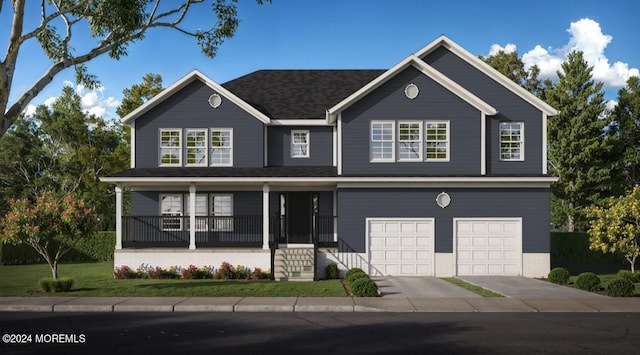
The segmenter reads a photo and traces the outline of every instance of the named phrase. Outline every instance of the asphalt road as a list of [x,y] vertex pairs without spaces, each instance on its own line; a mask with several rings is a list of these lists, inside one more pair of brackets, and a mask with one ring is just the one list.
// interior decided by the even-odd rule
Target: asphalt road
[[0,313],[0,331],[4,340],[0,344],[0,354],[164,354],[168,353],[191,354],[227,354],[250,353],[273,354],[327,353],[350,354],[522,354],[541,353],[564,354],[609,354],[638,353],[640,346],[640,314],[634,313],[80,313]]

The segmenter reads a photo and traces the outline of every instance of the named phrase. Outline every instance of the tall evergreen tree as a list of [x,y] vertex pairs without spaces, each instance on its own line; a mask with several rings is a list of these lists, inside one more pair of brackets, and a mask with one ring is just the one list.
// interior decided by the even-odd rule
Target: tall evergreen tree
[[516,51],[508,52],[501,50],[496,53],[486,58],[481,56],[479,57],[492,67],[510,79],[538,97],[542,97],[545,91],[552,87],[552,82],[548,79],[542,81],[539,77],[540,71],[539,67],[535,65],[527,69]]
[[557,73],[559,80],[553,88],[545,93],[546,102],[559,110],[559,115],[550,118],[548,124],[548,156],[552,164],[551,173],[559,177],[559,181],[552,185],[552,191],[556,203],[552,204],[552,212],[554,216],[561,215],[565,217],[567,231],[584,229],[584,208],[593,204],[600,204],[604,198],[619,193],[620,184],[614,181],[620,177],[614,157],[616,144],[614,136],[605,134],[605,127],[609,124],[603,117],[605,106],[604,99],[603,84],[592,79],[592,69],[584,59],[582,52],[576,51],[570,54]]
[[627,86],[618,92],[618,103],[612,113],[612,118],[615,123],[614,127],[619,134],[620,152],[620,157],[624,170],[625,186],[628,191],[640,182],[640,78],[636,77],[630,77],[627,82]]

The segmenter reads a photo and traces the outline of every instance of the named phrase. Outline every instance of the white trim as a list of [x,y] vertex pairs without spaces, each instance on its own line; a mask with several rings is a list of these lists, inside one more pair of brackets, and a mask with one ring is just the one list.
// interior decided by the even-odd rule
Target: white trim
[[264,250],[269,249],[269,199],[270,189],[269,184],[265,183],[264,182],[262,192],[263,190],[262,205],[262,212],[263,226],[262,230],[263,238],[263,245],[262,247]]
[[439,185],[456,183],[465,184],[473,183],[484,184],[503,184],[507,183],[522,184],[532,184],[547,185],[557,181],[558,177],[493,177],[489,176],[471,177],[356,177],[336,176],[338,177],[161,177],[103,177],[99,179],[103,182],[114,183],[128,183],[151,186],[173,184],[188,184],[192,182],[202,184],[227,184],[231,185],[272,183],[306,186],[310,184],[358,184],[374,186],[378,184],[407,183],[440,184]]
[[532,105],[550,116],[558,115],[558,111],[534,95],[499,72],[483,61],[443,35],[438,38],[417,52],[416,56],[422,58],[441,46],[449,50],[460,58],[497,82]]
[[[158,147],[157,145],[158,153],[158,167],[181,167],[183,160],[183,132],[182,128],[159,128],[158,137]],[[179,134],[178,139],[179,143],[178,147],[172,148],[174,147],[164,148],[167,149],[176,149],[179,151],[178,158],[179,163],[163,163],[162,160],[163,159],[162,152],[163,147],[162,146],[162,136],[163,132],[178,132]]]
[[263,127],[263,166],[268,166],[268,130],[266,125],[264,126]]
[[436,237],[435,232],[435,218],[431,217],[400,218],[388,217],[365,217],[365,249],[367,257],[368,269],[368,275],[378,275],[378,273],[372,273],[371,255],[370,234],[370,222],[375,221],[389,222],[400,221],[410,221],[431,222],[431,230],[432,244],[430,247],[430,274],[431,276],[435,275],[435,241]]
[[123,206],[122,185],[118,183],[115,187],[116,209],[116,237],[116,241],[115,250],[122,250],[122,233],[123,229],[122,220]]
[[[397,162],[423,162],[423,157],[424,149],[426,148],[423,137],[424,137],[423,132],[425,126],[421,120],[397,120],[397,137],[396,141],[397,147]],[[418,124],[418,153],[419,153],[417,158],[404,158],[404,159],[400,157],[401,151],[401,143],[406,142],[401,140],[401,124]],[[416,141],[405,141],[411,143]],[[425,157],[426,160],[426,154]]]
[[480,157],[481,161],[480,172],[481,175],[486,175],[486,165],[487,161],[486,146],[487,137],[486,136],[486,117],[485,113],[481,113],[481,128],[480,130],[481,134]]
[[189,187],[189,218],[190,222],[189,234],[190,241],[189,242],[189,250],[196,250],[196,233],[197,229],[196,220],[196,186],[193,182]]
[[[392,163],[396,162],[396,120],[371,120],[369,126],[370,129],[369,134],[369,162],[374,163]],[[383,124],[381,125],[392,124],[391,131],[391,141],[375,141],[382,143],[391,143],[391,158],[374,158],[372,153],[373,135],[373,124]]]
[[410,66],[414,67],[433,80],[477,109],[489,115],[494,115],[498,113],[496,109],[444,75],[414,55],[410,55],[402,61],[376,78],[363,87],[328,110],[327,111],[327,121],[331,123],[335,121],[338,114],[395,76],[402,71]]
[[228,128],[212,127],[209,131],[209,142],[208,149],[211,150],[213,149],[213,139],[211,139],[211,135],[215,132],[230,132],[230,148],[223,148],[225,149],[229,149],[230,153],[230,160],[228,163],[214,164],[211,161],[213,155],[209,154],[208,166],[213,167],[232,167],[234,160],[234,133],[233,128]]
[[130,128],[130,168],[134,170],[136,163],[136,136],[135,121],[131,123]]
[[548,147],[547,148],[548,141],[547,143],[548,135],[547,128],[548,118],[546,113],[543,113],[542,126],[542,174],[547,176],[548,172],[548,156],[547,158],[548,151],[547,153]]
[[129,124],[148,111],[194,81],[199,80],[220,95],[233,103],[263,123],[267,124],[270,123],[270,118],[231,92],[215,82],[197,70],[194,70],[189,73],[148,101],[121,119],[123,124]]
[[516,247],[516,251],[519,255],[518,262],[518,276],[522,276],[523,274],[522,250],[523,238],[522,232],[523,228],[523,217],[453,217],[453,275],[458,276],[457,248],[458,244],[457,235],[457,222],[462,221],[518,221],[520,228],[518,234],[518,241]]
[[331,123],[328,123],[326,119],[322,118],[323,119],[271,119],[269,125],[274,126],[335,126]]
[[[505,162],[521,162],[525,161],[525,123],[522,121],[500,121],[499,124],[498,140],[499,140],[498,148],[499,154],[499,160]],[[502,154],[502,126],[508,124],[516,124],[520,125],[520,144],[519,148],[520,152],[520,157],[516,159],[503,159]]]
[[[308,130],[292,129],[290,133],[290,157],[293,159],[306,158],[310,158],[310,131]],[[306,145],[305,155],[294,156],[294,144],[302,145]],[[306,143],[294,143],[294,135],[303,133],[306,137]]]
[[[209,146],[208,142],[209,138],[209,130],[206,128],[184,128],[184,160],[185,158],[184,165],[186,167],[204,167],[208,166],[209,161],[208,160],[208,156]],[[204,162],[199,164],[197,163],[188,163],[188,152],[190,148],[188,145],[188,132],[205,132],[205,142],[204,149],[205,151]],[[193,147],[193,149],[198,149],[201,147]]]
[[[450,135],[451,125],[450,120],[424,120],[424,151],[425,149],[424,156],[424,162],[449,162],[451,158],[451,140]],[[446,124],[446,144],[447,142],[446,151],[446,158],[438,158],[428,159],[426,152],[427,144],[426,129],[427,124],[435,124],[444,123]]]
[[342,136],[342,115],[343,114],[339,113],[337,119],[337,124],[336,122],[337,130],[337,150],[336,148],[337,154],[337,176],[341,176],[343,171],[342,166],[343,159],[342,150],[343,143]]
[[336,242],[338,241],[338,224],[339,222],[337,217],[338,209],[338,200],[337,202],[338,197],[337,193],[337,189],[332,190],[333,195],[333,199],[332,197],[333,205],[333,210],[332,208],[333,214],[333,224],[334,230],[333,232],[334,236],[333,241]]
[[179,228],[165,228],[164,223],[166,219],[162,218],[161,223],[161,231],[182,231],[183,227],[182,218],[184,214],[183,211],[184,206],[183,205],[184,201],[183,200],[183,194],[179,193],[168,193],[164,194],[159,194],[158,203],[159,215],[162,217],[166,217],[163,213],[163,197],[173,196],[174,197],[179,197],[180,205],[180,210],[178,215],[165,215],[169,218],[174,216],[179,218]]
[[332,163],[334,167],[337,167],[338,156],[337,155],[337,129],[336,125],[332,125],[332,149],[333,147],[332,154]]

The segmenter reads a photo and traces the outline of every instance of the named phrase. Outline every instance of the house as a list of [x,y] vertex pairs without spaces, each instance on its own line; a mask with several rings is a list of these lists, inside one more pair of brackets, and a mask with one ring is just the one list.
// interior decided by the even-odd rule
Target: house
[[[275,279],[290,280],[323,277],[324,266],[335,261],[342,270],[358,266],[372,275],[521,275],[527,277],[546,276],[550,268],[550,185],[556,179],[547,175],[547,119],[558,112],[446,37],[442,36],[388,70],[260,70],[220,85],[195,70],[122,119],[131,129],[131,169],[101,179],[116,186],[117,242],[115,248],[115,266],[219,265],[223,262],[272,270]],[[123,215],[123,189],[131,189],[131,212]]]

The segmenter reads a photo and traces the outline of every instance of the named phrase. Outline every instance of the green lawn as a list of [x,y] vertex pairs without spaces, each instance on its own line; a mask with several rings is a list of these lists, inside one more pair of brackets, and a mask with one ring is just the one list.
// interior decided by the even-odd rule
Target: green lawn
[[484,288],[471,284],[460,279],[455,277],[445,277],[441,279],[460,287],[484,297],[505,297],[500,294]]
[[[597,274],[601,281],[601,288],[602,290],[606,290],[606,288],[612,280],[616,278],[618,276],[615,274]],[[640,283],[635,283],[634,297],[640,297]],[[577,277],[577,275],[573,276],[571,276],[569,280],[570,283],[574,283]]]
[[[59,277],[69,277],[75,280],[72,292],[55,294],[57,296],[104,296],[111,297],[120,296],[124,297],[139,296],[151,297],[158,296],[167,297],[171,296],[184,297],[242,297],[246,296],[257,297],[342,297],[347,296],[340,280],[329,280],[313,282],[234,281],[216,280],[151,280],[145,279],[117,280],[112,277],[113,262],[94,263],[64,264],[59,266]],[[41,278],[51,277],[50,268],[45,263],[35,265],[18,265],[0,266],[0,296],[43,296],[52,294],[45,294],[39,291],[38,282]]]

